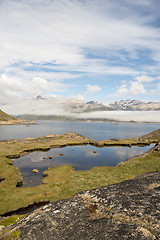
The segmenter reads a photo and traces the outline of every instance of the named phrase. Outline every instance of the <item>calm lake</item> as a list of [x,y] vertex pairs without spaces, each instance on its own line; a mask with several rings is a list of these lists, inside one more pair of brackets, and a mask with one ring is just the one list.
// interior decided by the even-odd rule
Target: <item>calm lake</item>
[[111,138],[118,138],[122,139],[126,138],[137,137],[142,135],[153,131],[160,128],[160,124],[156,123],[155,124],[135,123],[131,123],[97,122],[86,122],[80,121],[76,122],[66,121],[36,121],[37,125],[9,125],[11,126],[4,125],[0,125],[0,140],[9,139],[16,139],[21,138],[34,137],[43,136],[49,134],[62,134],[66,132],[75,132],[81,134],[90,138],[94,140],[103,140]]
[[[14,160],[14,164],[18,167],[24,179],[23,182],[23,187],[30,186],[34,186],[38,185],[42,183],[43,173],[49,166],[53,166],[52,167],[65,164],[69,164],[73,165],[76,171],[83,170],[87,170],[93,167],[98,166],[116,166],[120,162],[132,157],[143,153],[150,149],[153,146],[141,147],[135,146],[131,148],[125,147],[109,147],[97,148],[93,146],[87,145],[82,146],[70,146],[63,148],[54,148],[47,152],[34,152],[22,157],[19,159]],[[126,138],[137,137],[153,131],[160,128],[160,124],[128,123],[100,122],[86,122],[80,121],[76,122],[62,121],[37,121],[37,125],[32,125],[28,126],[22,125],[0,126],[0,140],[9,139],[15,139],[22,138],[43,136],[49,134],[62,134],[66,132],[76,132],[88,137],[96,141],[113,138],[118,138],[122,139]],[[40,171],[36,174],[31,170],[35,168]],[[64,153],[64,156],[60,156],[60,153]],[[52,159],[49,159],[49,156],[52,156]]]

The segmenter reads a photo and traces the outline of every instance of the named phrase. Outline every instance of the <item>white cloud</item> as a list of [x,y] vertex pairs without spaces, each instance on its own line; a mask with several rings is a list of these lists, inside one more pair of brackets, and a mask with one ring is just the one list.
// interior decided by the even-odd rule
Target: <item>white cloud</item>
[[49,92],[49,82],[46,82],[48,81],[40,77],[35,77],[32,79],[33,87],[35,86],[37,89],[37,87],[43,91],[45,90],[46,92],[48,90]]
[[125,97],[129,96],[129,98],[135,97],[135,95],[144,95],[146,92],[145,88],[142,82],[138,81],[131,81],[127,83],[124,81],[122,81],[120,87],[116,87],[119,89],[116,91],[115,97],[127,98]]
[[129,96],[129,98],[131,98],[135,96],[135,95],[139,95],[150,94],[156,93],[157,89],[154,89],[146,90],[145,86],[148,84],[153,82],[159,80],[159,76],[157,77],[152,77],[145,75],[141,75],[136,77],[135,76],[134,81],[127,82],[122,80],[121,85],[118,89],[115,95],[117,97],[124,97]]
[[97,85],[92,85],[88,84],[87,86],[87,90],[89,93],[93,93],[98,92],[101,90],[101,89],[102,88]]
[[128,88],[126,84],[124,83],[119,87],[118,92],[118,94],[123,95],[127,94],[128,92]]
[[[9,99],[2,104],[0,104],[0,109],[1,109],[7,113],[13,115],[30,114],[39,115],[68,115],[72,116],[74,111],[75,113],[76,111],[75,107],[80,108],[85,105],[84,104],[84,100],[83,96],[78,96],[66,97],[58,95],[51,95],[51,96],[47,98],[33,99],[22,98],[21,96],[17,96],[13,99]],[[1,96],[0,94],[0,98],[1,100]]]
[[130,88],[130,92],[135,95],[140,94],[145,94],[146,92],[145,88],[144,88],[143,84],[137,81],[138,82],[131,82]]
[[[83,2],[79,1],[62,1],[64,0],[44,1],[40,2],[35,0],[19,1],[8,0],[3,2],[0,9],[0,28],[1,32],[0,41],[0,51],[3,56],[3,60],[0,61],[1,66],[19,62],[31,62],[38,63],[55,61],[56,64],[68,65],[72,66],[72,70],[76,66],[81,65],[86,60],[91,61],[86,57],[84,49],[104,49],[108,50],[113,49],[110,52],[111,55],[124,49],[129,53],[139,48],[146,47],[153,50],[155,49],[155,44],[159,42],[159,37],[157,30],[145,24],[145,17],[141,18],[135,10],[135,17],[129,16],[130,10],[131,11],[129,3],[125,8],[116,0],[116,4],[108,1],[102,1],[102,5],[97,1],[92,2],[88,0]],[[119,11],[119,15],[113,14],[117,8]]]
[[[25,1],[13,0],[0,0],[0,7],[0,72],[5,74],[0,80],[0,99],[15,97],[18,95],[26,97],[32,97],[41,94],[53,94],[64,91],[71,86],[68,82],[72,79],[79,78],[85,76],[88,82],[87,77],[94,75],[102,76],[115,75],[127,75],[132,77],[137,82],[130,84],[124,83],[118,90],[119,94],[124,95],[131,94],[146,93],[144,84],[148,82],[152,82],[153,78],[147,76],[148,72],[153,73],[160,72],[160,39],[159,28],[154,25],[159,15],[158,7],[158,1],[141,0],[137,2],[136,1],[122,0],[109,1],[89,0],[82,1],[76,0],[72,1],[68,0],[29,0]],[[148,66],[146,58],[146,64],[135,64],[136,60],[143,57],[143,53],[146,53],[147,58],[151,61],[155,61],[152,66]],[[88,92],[93,93],[102,90],[98,85],[88,85]],[[3,79],[6,75],[6,80]]]
[[130,3],[140,6],[151,6],[151,2],[148,0],[141,0],[137,1],[131,0],[124,0],[128,3]]
[[21,77],[12,77],[5,75],[7,74],[2,74],[0,77],[0,92],[1,98],[7,98],[9,99],[16,98],[19,96],[26,97],[24,98],[30,97],[34,98],[38,95],[40,94],[44,95],[46,92],[46,90],[48,94],[51,93],[58,91],[64,91],[65,89],[64,85],[60,83],[52,81],[47,81],[47,80],[40,77],[34,77],[30,80],[24,79],[19,78]]
[[143,76],[138,76],[134,79],[137,80],[139,82],[151,82],[155,80],[153,79],[155,78],[144,75],[141,75]]

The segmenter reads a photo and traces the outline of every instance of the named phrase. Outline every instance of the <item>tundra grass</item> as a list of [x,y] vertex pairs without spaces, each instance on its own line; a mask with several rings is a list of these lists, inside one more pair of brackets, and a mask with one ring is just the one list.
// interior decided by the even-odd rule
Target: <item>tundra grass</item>
[[16,223],[26,216],[26,214],[22,215],[15,215],[7,217],[1,220],[0,221],[0,225],[2,225],[6,227],[12,224],[15,224]]
[[[18,156],[30,150],[39,149],[47,149],[53,146],[62,146],[70,144],[85,144],[89,143],[94,144],[94,142],[87,138],[75,133],[68,133],[61,136],[48,136],[39,138],[19,140],[1,141],[0,146],[1,151],[0,156],[0,179],[4,179],[0,183],[0,214],[1,214],[27,206],[35,202],[46,201],[55,201],[57,200],[71,197],[78,192],[111,184],[123,181],[144,173],[154,171],[158,171],[160,168],[160,152],[152,150],[147,154],[142,157],[137,157],[123,163],[115,167],[95,167],[87,171],[75,171],[71,165],[65,165],[52,168],[51,166],[44,172],[46,176],[43,180],[43,184],[35,187],[20,188],[16,187],[17,183],[21,181],[21,175],[17,167],[13,166],[11,160],[5,156]],[[156,142],[157,140],[152,139],[152,142]],[[132,138],[129,142],[132,143]]]

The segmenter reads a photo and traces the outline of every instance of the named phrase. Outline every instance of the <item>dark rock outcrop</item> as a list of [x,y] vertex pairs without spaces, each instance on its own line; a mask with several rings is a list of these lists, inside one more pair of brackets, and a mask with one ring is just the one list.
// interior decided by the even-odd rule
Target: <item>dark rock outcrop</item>
[[9,227],[7,230],[11,231],[20,231],[19,239],[23,239],[27,240],[32,239],[50,239],[54,240],[61,239],[69,240],[78,239],[85,240],[90,239],[101,240],[105,239],[112,240],[134,239],[142,240],[160,239],[160,172],[154,172],[141,175],[133,179],[100,188],[82,192],[72,198],[51,203],[34,211],[18,223]]

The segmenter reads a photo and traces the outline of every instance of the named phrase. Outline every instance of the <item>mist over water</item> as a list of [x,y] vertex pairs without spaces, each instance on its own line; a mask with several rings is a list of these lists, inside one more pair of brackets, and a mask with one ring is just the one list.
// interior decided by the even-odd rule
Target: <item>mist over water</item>
[[34,99],[21,99],[15,100],[11,102],[7,102],[2,107],[0,104],[0,109],[11,115],[23,115],[27,114],[34,115],[45,115],[47,120],[47,115],[56,116],[67,117],[77,120],[75,119],[93,120],[91,119],[102,120],[127,121],[146,122],[156,122],[160,123],[160,111],[105,111],[101,111],[85,112],[85,106],[84,102],[73,99],[51,98],[43,99],[38,100]]
[[79,114],[79,117],[85,119],[105,119],[117,121],[127,121],[144,122],[155,122],[160,123],[160,111],[96,111],[98,112],[84,113]]

